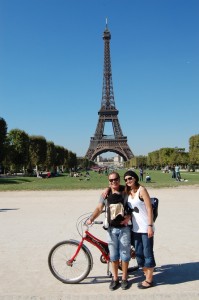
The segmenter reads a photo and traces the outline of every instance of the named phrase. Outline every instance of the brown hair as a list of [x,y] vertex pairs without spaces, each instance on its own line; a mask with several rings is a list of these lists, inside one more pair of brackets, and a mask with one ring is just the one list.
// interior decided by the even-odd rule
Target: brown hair
[[115,174],[118,179],[120,180],[120,176],[117,172],[113,171],[110,173],[109,172],[108,179],[109,177],[109,176]]

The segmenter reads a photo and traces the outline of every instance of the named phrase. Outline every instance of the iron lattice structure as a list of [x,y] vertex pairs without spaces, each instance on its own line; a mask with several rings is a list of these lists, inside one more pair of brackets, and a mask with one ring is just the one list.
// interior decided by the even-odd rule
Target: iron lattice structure
[[[92,161],[99,155],[106,152],[114,152],[120,155],[126,161],[133,157],[133,153],[127,143],[127,137],[123,135],[121,127],[118,119],[118,115],[119,111],[116,109],[115,104],[113,88],[112,77],[111,65],[110,50],[110,43],[111,35],[106,23],[105,30],[103,34],[104,46],[104,61],[103,82],[102,97],[101,104],[101,108],[98,113],[99,117],[98,122],[94,136],[90,140],[90,144],[85,157]],[[105,124],[107,122],[112,122],[113,134],[114,135],[110,136],[104,134]]]

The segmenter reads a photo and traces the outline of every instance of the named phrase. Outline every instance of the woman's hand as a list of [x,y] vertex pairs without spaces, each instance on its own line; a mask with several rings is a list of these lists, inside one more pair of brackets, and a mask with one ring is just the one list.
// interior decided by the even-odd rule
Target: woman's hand
[[152,226],[148,226],[148,238],[149,238],[153,237],[154,233],[153,228]]
[[110,188],[109,187],[105,189],[102,193],[103,200],[104,199],[106,199],[110,191]]

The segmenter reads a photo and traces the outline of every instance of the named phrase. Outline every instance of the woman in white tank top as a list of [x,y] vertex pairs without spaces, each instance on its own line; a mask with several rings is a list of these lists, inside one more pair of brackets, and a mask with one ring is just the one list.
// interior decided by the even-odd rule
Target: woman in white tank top
[[151,204],[150,197],[145,187],[141,186],[139,183],[139,177],[135,172],[131,171],[127,171],[124,175],[124,179],[126,183],[126,192],[128,195],[128,204],[132,211],[133,235],[134,237],[136,258],[140,267],[142,267],[146,279],[138,284],[138,288],[145,289],[153,286],[153,275],[155,264],[153,249],[153,237],[154,233],[153,216],[152,206]]

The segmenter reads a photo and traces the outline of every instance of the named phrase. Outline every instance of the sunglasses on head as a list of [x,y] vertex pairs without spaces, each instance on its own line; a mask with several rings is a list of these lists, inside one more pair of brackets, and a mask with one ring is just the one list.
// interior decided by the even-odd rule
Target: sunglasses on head
[[120,179],[117,177],[113,179],[109,179],[109,182],[113,183],[111,182],[115,181],[118,181]]
[[129,177],[124,179],[126,183],[128,180],[131,180],[135,178],[131,176]]

